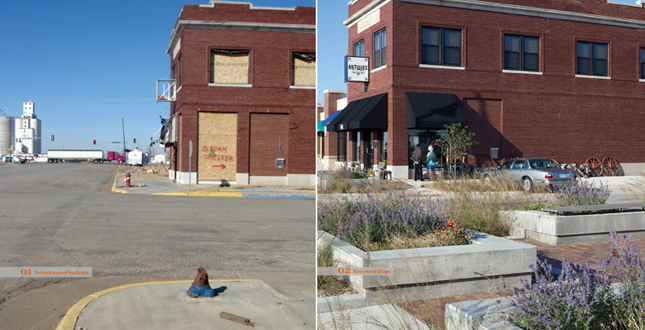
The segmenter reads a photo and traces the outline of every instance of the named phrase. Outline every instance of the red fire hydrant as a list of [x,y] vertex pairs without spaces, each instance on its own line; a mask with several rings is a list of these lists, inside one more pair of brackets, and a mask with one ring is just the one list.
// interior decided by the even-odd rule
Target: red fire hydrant
[[126,187],[131,187],[131,176],[129,172],[126,172],[125,179],[126,183]]

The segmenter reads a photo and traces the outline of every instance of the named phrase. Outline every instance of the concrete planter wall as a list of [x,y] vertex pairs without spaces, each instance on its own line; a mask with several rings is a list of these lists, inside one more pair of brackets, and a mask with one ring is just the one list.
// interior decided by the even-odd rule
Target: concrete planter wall
[[384,291],[390,299],[401,300],[408,300],[476,294],[491,292],[499,283],[486,278],[503,277],[506,285],[519,286],[521,279],[530,281],[531,273],[528,265],[536,263],[536,246],[521,243],[477,232],[475,233],[474,244],[468,245],[384,251],[367,253],[323,231],[318,231],[318,245],[331,242],[334,258],[344,265],[352,267],[384,267],[393,269],[391,276],[349,276],[352,287],[362,294],[373,297]]
[[[512,308],[509,299],[505,297],[495,298],[466,301],[452,303],[445,304],[445,330],[522,330],[524,329],[504,321],[502,317],[503,313],[508,313],[512,312]],[[621,290],[622,284],[618,283],[611,284],[615,295],[619,295]]]
[[598,242],[610,242],[609,231],[614,230],[620,235],[626,235],[631,239],[640,239],[645,238],[645,211],[578,215],[553,215],[547,212],[535,211],[500,211],[511,218],[514,224],[513,235],[537,240],[545,243],[557,245],[576,244]]

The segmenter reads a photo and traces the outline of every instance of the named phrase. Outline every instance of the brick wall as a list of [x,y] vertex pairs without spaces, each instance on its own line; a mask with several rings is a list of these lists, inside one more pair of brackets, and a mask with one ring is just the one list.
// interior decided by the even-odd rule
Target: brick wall
[[[324,108],[325,118],[329,117],[332,114],[337,111],[337,101],[343,97],[343,94],[339,93],[324,93]],[[337,156],[337,137],[337,133],[329,130],[324,138],[325,147],[324,156]]]
[[[249,175],[254,176],[283,176],[287,174],[287,169],[291,162],[292,158],[289,154],[289,118],[288,114],[266,114],[252,113],[250,122],[252,129],[250,139],[250,152]],[[285,158],[285,168],[276,168],[276,158]]]
[[[454,93],[459,98],[468,126],[476,132],[480,143],[472,151],[487,154],[489,147],[500,147],[500,158],[508,155],[552,157],[562,162],[582,162],[592,155],[601,158],[612,156],[622,163],[645,162],[645,155],[641,150],[645,142],[644,126],[645,98],[645,83],[639,81],[640,48],[645,46],[645,30],[640,29],[446,7],[393,1],[381,8],[379,22],[358,34],[356,23],[349,28],[348,48],[361,38],[365,40],[366,56],[372,57],[372,34],[383,27],[387,28],[388,38],[386,68],[371,73],[369,85],[348,82],[348,96],[351,101],[385,92],[389,92],[388,136],[389,140],[388,165],[407,165],[407,130],[405,126],[405,92]],[[462,63],[466,70],[419,68],[421,26],[457,28],[462,30]],[[504,55],[503,34],[520,34],[540,37],[540,75],[502,72]],[[645,21],[645,9],[621,5],[607,4],[605,0],[580,1],[524,1],[496,0],[496,2],[565,10],[634,19]],[[578,40],[608,43],[609,79],[595,79],[576,77],[576,46]],[[366,0],[360,0],[353,6],[370,3]]]

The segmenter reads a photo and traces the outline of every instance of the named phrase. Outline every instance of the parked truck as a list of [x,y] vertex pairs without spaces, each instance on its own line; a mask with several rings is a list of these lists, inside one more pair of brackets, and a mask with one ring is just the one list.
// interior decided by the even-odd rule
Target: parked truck
[[145,165],[149,163],[149,158],[146,154],[139,150],[133,150],[128,153],[127,154],[127,158],[126,165],[139,166]]
[[110,161],[116,161],[122,163],[122,162],[124,163],[126,159],[125,156],[121,155],[117,152],[112,151],[108,151],[108,155],[107,160]]
[[69,149],[61,150],[56,149],[52,150],[51,149],[47,151],[47,158],[48,163],[69,162],[85,162],[102,163],[105,161],[104,156],[104,152],[101,150],[73,150]]

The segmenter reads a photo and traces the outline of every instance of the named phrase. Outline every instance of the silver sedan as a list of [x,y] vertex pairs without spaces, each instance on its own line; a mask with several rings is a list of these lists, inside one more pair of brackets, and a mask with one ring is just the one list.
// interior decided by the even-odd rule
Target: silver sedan
[[481,173],[481,177],[485,184],[490,184],[492,176],[510,175],[512,180],[520,182],[525,191],[531,190],[535,187],[554,188],[571,184],[576,178],[576,173],[568,170],[562,169],[559,163],[552,159],[538,158],[518,158],[510,160],[493,170],[488,170]]

